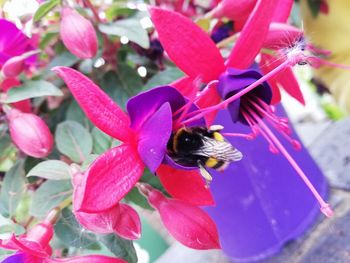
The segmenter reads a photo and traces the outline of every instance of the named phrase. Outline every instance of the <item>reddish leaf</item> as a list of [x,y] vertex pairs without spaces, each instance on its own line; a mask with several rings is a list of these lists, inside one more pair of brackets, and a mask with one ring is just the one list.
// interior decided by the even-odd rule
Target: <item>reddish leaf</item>
[[240,69],[244,69],[250,66],[259,52],[262,47],[267,34],[274,10],[275,10],[277,0],[258,0],[256,5],[253,11],[247,21],[239,37],[226,62],[227,67],[231,67]]
[[154,7],[150,7],[150,11],[152,20],[159,36],[159,40],[169,56],[178,67],[190,77],[193,79],[199,78],[202,82],[206,83],[217,78],[224,70],[224,60],[221,55],[215,44],[205,32],[188,18],[174,12]]
[[175,198],[179,199],[197,206],[202,206],[213,205],[214,201],[210,191],[206,187],[205,183],[202,177],[197,170],[179,170],[167,165],[161,165],[156,172],[162,184],[168,193]]
[[130,122],[129,118],[126,113],[122,111],[120,107],[110,98],[95,84],[88,78],[79,72],[73,69],[65,67],[55,67],[53,70],[64,80],[75,98],[89,119],[100,129],[111,136],[122,141],[128,140],[131,132],[129,128]]
[[107,151],[94,161],[94,162],[86,173],[83,184],[84,190],[84,194],[80,204],[77,204],[77,211],[92,213],[104,211],[109,209],[117,204],[132,188],[141,176],[144,168],[143,164],[135,149],[130,145],[124,144]]

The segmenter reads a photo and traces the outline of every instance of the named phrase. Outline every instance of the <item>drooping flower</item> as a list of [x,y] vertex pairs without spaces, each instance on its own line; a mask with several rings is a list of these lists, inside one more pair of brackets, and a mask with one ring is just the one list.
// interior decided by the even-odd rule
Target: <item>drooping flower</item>
[[[0,29],[1,27],[0,35],[0,69],[4,65],[6,61],[13,57],[20,56],[26,52],[34,50],[31,40],[18,29],[15,24],[5,19],[0,19]],[[28,66],[34,63],[36,58],[33,56],[29,56],[31,57],[26,58],[25,62]]]
[[[167,86],[157,88],[141,94],[129,100],[127,105],[128,115],[119,108],[103,91],[84,75],[70,68],[58,67],[53,70],[64,80],[81,107],[90,120],[100,129],[111,136],[123,142],[123,144],[104,153],[86,171],[83,183],[84,189],[82,197],[76,207],[78,212],[98,213],[112,208],[131,190],[141,176],[146,165],[153,173],[157,170],[165,158],[167,144],[173,128],[173,113],[186,104],[185,98],[174,88]],[[209,190],[205,188],[205,184],[198,172],[184,182],[180,174],[176,174],[179,181],[197,190],[197,198],[193,199],[193,193],[187,193],[180,190],[171,194],[179,194],[178,198],[196,205],[211,205],[213,201]],[[159,174],[161,180],[166,181],[166,178]],[[203,124],[203,119],[196,123]],[[167,188],[167,184],[163,184]]]
[[4,107],[4,111],[5,111],[8,119],[11,138],[17,147],[26,154],[30,156],[38,158],[42,158],[47,156],[51,153],[53,146],[53,138],[51,133],[47,125],[41,118],[34,114],[30,113],[24,113],[16,109]]
[[191,248],[200,250],[209,249],[220,249],[219,237],[215,223],[206,212],[196,206],[190,204],[179,200],[167,198],[159,191],[146,184],[141,184],[138,184],[139,191],[146,196],[149,202],[159,213],[162,221],[172,236],[181,243]]
[[109,257],[100,255],[96,255],[76,257],[60,259],[55,259],[51,258],[52,250],[49,243],[54,235],[53,224],[57,219],[58,210],[52,210],[44,221],[36,225],[25,234],[18,237],[12,235],[9,239],[3,240],[0,239],[0,248],[8,250],[14,250],[18,252],[6,258],[1,262],[6,263],[23,262],[48,263],[59,262],[82,263],[87,262],[98,263],[125,263],[123,259]]
[[84,174],[79,171],[78,169],[73,166],[71,169],[72,175],[72,182],[74,190],[73,195],[73,212],[75,216],[79,223],[87,229],[96,233],[100,233],[104,234],[111,233],[115,233],[119,236],[128,239],[134,240],[140,238],[141,234],[141,222],[139,217],[136,211],[129,205],[120,203],[109,209],[98,213],[89,213],[79,212],[77,206],[80,202],[80,200],[83,196],[83,191],[84,189],[82,185]]
[[[152,20],[155,26],[162,44],[169,56],[178,67],[189,76],[176,83],[177,89],[187,91],[192,89],[187,87],[197,79],[208,85],[202,92],[190,93],[193,101],[198,101],[198,105],[204,109],[189,114],[193,117],[183,121],[178,125],[187,125],[201,117],[214,113],[209,121],[215,117],[215,111],[225,108],[231,104],[235,110],[230,113],[237,118],[240,113],[241,103],[233,103],[238,99],[259,87],[270,78],[289,67],[305,61],[308,57],[303,53],[303,49],[297,49],[286,57],[278,66],[261,78],[255,78],[252,83],[228,98],[221,102],[217,92],[217,86],[226,79],[219,76],[229,76],[231,71],[248,68],[254,61],[266,41],[276,1],[261,1],[257,2],[253,12],[244,26],[240,35],[226,61],[222,57],[219,51],[206,33],[197,26],[190,20],[176,13],[152,7],[150,11]],[[273,111],[269,104],[272,97],[264,101],[265,90],[259,99],[266,107],[266,111],[261,115],[260,107],[254,107],[244,119],[249,123],[253,117],[253,124],[257,121],[260,127],[259,134],[263,134],[270,144],[277,147],[270,148],[275,152],[277,148],[292,165],[319,202],[323,213],[328,216],[333,215],[329,205],[325,202],[312,185],[304,173],[265,123],[261,121],[262,117],[271,116],[265,113]],[[278,122],[278,129],[282,130],[285,126]],[[253,129],[253,133],[257,134],[255,125],[250,125]],[[181,32],[181,38],[174,32]],[[232,91],[228,86],[229,92],[224,94],[225,96]],[[245,108],[250,104],[244,105]],[[275,116],[272,121],[276,120]],[[294,140],[290,141],[295,144]]]
[[97,39],[96,32],[91,22],[82,16],[75,10],[67,7],[62,10],[62,19],[60,25],[60,35],[63,42],[67,49],[76,56],[82,59],[92,58],[96,55],[98,48],[98,43]]

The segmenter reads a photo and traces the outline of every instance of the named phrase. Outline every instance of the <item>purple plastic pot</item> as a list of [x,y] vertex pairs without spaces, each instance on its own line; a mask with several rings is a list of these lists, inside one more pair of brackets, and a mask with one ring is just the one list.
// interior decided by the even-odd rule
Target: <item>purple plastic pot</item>
[[[211,171],[214,178],[211,186],[216,202],[216,207],[205,208],[216,222],[219,230],[223,251],[233,260],[249,262],[260,260],[277,253],[286,242],[299,237],[313,224],[320,213],[318,204],[309,190],[282,155],[269,152],[267,142],[259,135],[255,140],[250,141],[239,138],[229,138],[232,144],[242,152],[244,157],[241,161],[230,165],[223,173]],[[325,196],[327,192],[327,183],[321,172],[305,148],[297,152],[284,140],[279,136],[282,142],[304,171],[321,195]],[[249,133],[249,127],[238,123],[234,125],[227,111],[220,111],[214,124],[220,124],[225,127],[224,132]],[[282,108],[278,106],[278,116],[286,115]],[[298,139],[297,135],[293,132],[293,137]]]

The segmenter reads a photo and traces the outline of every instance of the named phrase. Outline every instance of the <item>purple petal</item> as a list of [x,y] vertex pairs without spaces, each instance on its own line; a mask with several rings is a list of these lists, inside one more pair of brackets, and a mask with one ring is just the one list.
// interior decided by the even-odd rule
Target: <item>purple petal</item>
[[17,253],[8,257],[4,260],[3,259],[2,263],[34,263],[35,261],[30,259],[32,258],[32,257],[24,253]]
[[178,90],[170,86],[161,86],[142,93],[138,95],[131,98],[127,103],[127,110],[129,114],[131,121],[131,127],[137,131],[142,126],[144,122],[150,118],[164,103],[169,102],[172,112],[174,112],[178,109],[185,104],[185,99]]
[[[256,70],[250,69],[244,70],[229,68],[225,73],[220,76],[219,81],[218,87],[218,91],[220,95],[223,99],[226,99],[253,83],[257,80],[263,76]],[[243,96],[248,96],[251,94],[258,97],[263,100],[268,104],[271,102],[272,94],[270,86],[265,82]],[[241,102],[241,99],[238,99],[229,104],[229,110],[231,114],[231,117],[234,122],[240,121],[246,124],[245,119],[241,115],[239,110]]]
[[170,104],[167,102],[162,105],[144,124],[141,128],[139,133],[138,150],[141,158],[150,170],[151,172],[155,172],[163,160],[164,156],[166,152],[166,147],[170,137],[172,129],[172,114]]

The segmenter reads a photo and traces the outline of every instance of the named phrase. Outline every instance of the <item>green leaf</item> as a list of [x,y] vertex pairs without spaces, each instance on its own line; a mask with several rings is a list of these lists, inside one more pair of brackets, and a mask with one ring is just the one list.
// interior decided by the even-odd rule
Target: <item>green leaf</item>
[[41,185],[35,192],[33,196],[32,205],[30,209],[30,214],[36,217],[42,218],[46,216],[48,212],[57,206],[62,202],[71,196],[73,191],[72,186],[69,180],[64,180],[58,181],[52,180],[48,180]]
[[40,19],[46,15],[56,6],[60,3],[60,0],[51,0],[42,3],[37,10],[34,15],[33,20],[35,22],[39,21]]
[[47,161],[41,162],[31,169],[27,175],[27,177],[34,176],[35,176],[47,179],[56,180],[62,180],[69,179],[71,178],[70,173],[70,169],[69,165],[62,161],[56,160],[49,160]]
[[124,107],[126,103],[129,98],[135,95],[142,89],[143,85],[142,81],[139,75],[135,71],[134,69],[125,64],[120,64],[118,67],[118,72],[110,71],[106,73],[103,77],[101,81],[101,86],[112,99],[116,101],[119,106]]
[[89,132],[80,124],[76,122],[72,121],[66,121],[61,123],[57,126],[55,136],[55,140],[58,150],[63,154],[67,156],[72,160],[77,163],[82,163],[91,152],[92,150],[92,138]]
[[92,131],[93,145],[93,153],[97,154],[101,154],[111,148],[111,147],[113,140],[112,138],[97,128],[95,126]]
[[86,116],[84,112],[83,112],[78,104],[74,99],[70,104],[67,110],[66,115],[66,119],[68,120],[72,120],[78,122],[84,126],[85,128],[89,129],[89,127],[93,126],[89,119]]
[[65,243],[65,245],[80,248],[89,248],[94,247],[99,248],[96,237],[94,234],[86,230],[78,223],[73,214],[68,208],[67,208],[62,211],[61,219],[57,223],[54,228],[55,229],[55,233],[59,239]]
[[0,235],[7,234],[11,234],[13,233],[17,235],[22,234],[26,231],[25,230],[24,227],[15,223],[10,219],[4,217],[0,215]]
[[149,80],[145,86],[144,89],[149,89],[157,86],[166,85],[184,76],[184,74],[178,69],[174,67],[169,67],[163,71],[161,71],[156,74],[151,78]]
[[146,49],[148,49],[150,45],[147,30],[143,29],[140,23],[140,19],[137,17],[131,17],[133,18],[122,19],[124,20],[119,20],[113,23],[107,24],[100,24],[99,27],[100,31],[105,34],[119,36],[119,37],[126,36],[130,41],[134,42],[142,47]]
[[19,159],[15,164],[5,175],[2,185],[0,193],[0,213],[6,217],[12,217],[15,213],[17,207],[25,190],[25,181],[23,165],[24,161]]
[[137,258],[136,252],[132,241],[124,239],[113,234],[110,234],[106,235],[99,235],[99,241],[105,245],[113,254],[120,258],[124,258],[127,262],[132,263],[136,263],[138,259]]
[[25,83],[21,86],[13,89],[10,89],[7,93],[7,98],[3,102],[10,103],[21,101],[26,99],[44,96],[63,96],[63,92],[51,83],[43,80],[37,80],[35,81],[29,81]]
[[149,210],[154,210],[149,204],[146,198],[139,192],[137,188],[133,188],[132,190],[128,192],[128,194],[124,197],[125,201],[130,202],[136,205]]
[[[56,66],[63,66],[70,67],[72,66],[79,61],[79,58],[78,58],[70,53],[68,52],[64,52],[56,56],[55,57],[50,63],[47,67],[47,69],[50,69]],[[52,75],[54,73],[50,71]]]
[[314,16],[312,17],[317,17],[320,11],[321,3],[323,1],[319,0],[307,0],[307,2],[309,6],[311,13]]
[[10,149],[12,144],[11,143],[11,139],[9,135],[5,134],[4,135],[0,137],[0,164],[2,160],[7,158],[8,157],[8,153]]

